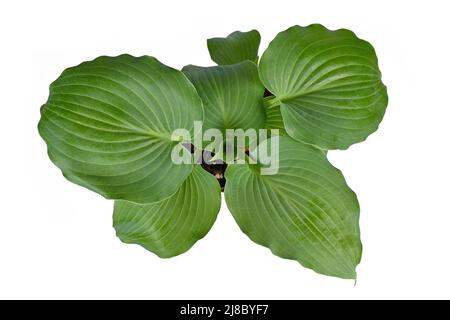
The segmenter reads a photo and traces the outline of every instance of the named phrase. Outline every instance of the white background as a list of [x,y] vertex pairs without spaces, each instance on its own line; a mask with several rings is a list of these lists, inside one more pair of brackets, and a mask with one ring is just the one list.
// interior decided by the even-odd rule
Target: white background
[[[0,69],[1,117],[0,298],[210,298],[283,299],[326,298],[450,298],[450,160],[449,153],[450,123],[450,66],[449,9],[448,1],[338,1],[186,1],[41,1],[2,1],[0,5]],[[163,260],[137,246],[123,244],[116,238],[112,225],[112,202],[65,180],[46,155],[46,148],[37,131],[40,106],[46,101],[49,85],[65,68],[102,55],[117,55],[121,53],[154,55],[164,63],[177,68],[187,64],[212,65],[206,46],[206,38],[226,35],[232,31],[258,29],[262,35],[261,53],[276,33],[296,24],[305,25],[319,22],[330,28],[349,28],[375,46],[390,98],[389,106],[379,130],[363,143],[352,146],[349,150],[329,152],[332,163],[343,170],[349,184],[358,194],[361,206],[361,225],[364,250],[362,262],[358,268],[358,283],[318,275],[294,262],[275,257],[265,248],[252,243],[238,228],[223,202],[218,219],[211,232],[188,252],[176,258]]]

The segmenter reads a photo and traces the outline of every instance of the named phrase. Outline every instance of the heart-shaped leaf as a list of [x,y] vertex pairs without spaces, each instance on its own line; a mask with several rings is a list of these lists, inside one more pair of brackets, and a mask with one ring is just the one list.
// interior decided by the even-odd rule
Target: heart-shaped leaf
[[71,181],[95,191],[107,198],[128,200],[141,203],[149,203],[159,201],[175,193],[192,170],[192,165],[173,165],[170,155],[175,142],[171,140],[171,133],[178,128],[192,129],[194,120],[202,120],[202,103],[194,87],[180,71],[167,67],[154,58],[145,56],[137,57],[123,55],[118,57],[101,57],[68,69],[51,85],[48,101],[41,109],[41,120],[39,124],[39,132],[47,144],[49,157],[62,171],[65,177]]
[[356,37],[354,33],[348,30],[331,31],[320,25],[311,25],[307,27],[294,26],[278,34],[264,53],[261,59],[259,68],[261,80],[268,90],[275,95],[270,104],[280,106],[287,133],[295,139],[326,149],[345,149],[354,143],[362,141],[369,135],[376,130],[383,117],[388,101],[386,88],[382,82],[375,51],[369,43]]
[[208,67],[186,66],[182,70],[194,85],[203,101],[204,107],[204,129],[216,128],[222,131],[235,128],[246,129],[252,128],[255,129],[263,128],[265,123],[265,112],[262,105],[263,99],[264,88],[259,80],[257,67],[253,62],[245,61],[238,64]]
[[[225,197],[228,207],[242,230],[255,242],[271,249],[274,254],[284,258],[296,260],[305,266],[323,274],[351,279],[356,277],[355,267],[359,263],[362,251],[359,236],[359,206],[356,196],[346,183],[340,171],[333,167],[321,150],[294,140],[286,136],[280,136],[278,160],[271,164],[280,166],[276,175],[261,175],[258,165],[229,165],[225,174],[227,181],[225,188]],[[268,141],[272,145],[272,138],[261,143],[256,152],[266,149]],[[276,159],[276,148],[272,148],[271,158]],[[261,162],[266,164],[268,159],[261,158]]]
[[178,255],[186,251],[198,240],[204,237],[212,226],[220,209],[221,193],[217,180],[210,174],[202,169],[200,165],[195,165],[190,176],[185,181],[177,192],[169,198],[157,203],[142,205],[120,200],[115,202],[113,222],[117,235],[123,242],[128,243],[138,244],[161,257],[166,258]]
[[207,44],[210,55],[213,61],[220,65],[235,64],[247,60],[257,62],[258,58],[258,51],[261,38],[259,33],[256,29],[248,32],[241,32],[237,31],[232,33],[226,38],[212,38],[207,40]]

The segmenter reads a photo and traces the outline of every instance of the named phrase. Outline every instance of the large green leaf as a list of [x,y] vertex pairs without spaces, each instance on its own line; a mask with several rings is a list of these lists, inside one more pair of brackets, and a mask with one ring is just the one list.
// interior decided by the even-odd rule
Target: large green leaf
[[248,32],[241,32],[237,31],[232,33],[226,38],[212,38],[207,40],[207,44],[210,55],[213,61],[220,65],[235,64],[247,60],[257,62],[258,58],[258,51],[261,39],[258,30],[253,30]]
[[166,258],[178,255],[186,251],[198,240],[205,236],[212,226],[219,211],[221,198],[219,185],[215,177],[203,170],[200,165],[195,165],[191,174],[176,193],[169,198],[157,203],[141,205],[121,200],[115,202],[113,222],[117,235],[123,242],[128,243],[138,244],[161,257]]
[[95,191],[107,198],[128,200],[143,203],[159,201],[175,193],[192,170],[192,165],[173,165],[170,157],[172,148],[176,142],[171,141],[171,134],[174,129],[181,128],[192,129],[194,120],[202,120],[202,103],[194,87],[180,71],[167,67],[154,58],[145,56],[137,57],[123,55],[118,57],[101,57],[68,69],[50,86],[50,95],[47,102],[41,109],[41,119],[39,123],[39,132],[47,144],[49,157],[62,171],[65,177],[71,181]]
[[225,129],[238,128],[245,129],[252,128],[256,129],[264,127],[265,119],[265,112],[262,105],[264,89],[259,79],[256,65],[248,60],[237,64],[208,67],[200,67],[191,65],[184,67],[182,71],[184,72],[194,85],[203,101],[204,107],[204,129],[215,128],[224,131]]
[[270,102],[280,106],[287,133],[295,139],[327,149],[344,149],[357,142],[363,141],[368,135],[377,130],[379,124],[383,117],[388,100],[386,88],[382,82],[375,51],[369,43],[356,37],[354,33],[348,30],[331,31],[320,25],[311,25],[307,27],[294,26],[278,34],[264,53],[260,62],[260,78],[267,89],[277,97]]
[[[359,263],[362,249],[359,237],[359,206],[356,196],[347,185],[340,171],[328,162],[325,154],[315,147],[295,141],[286,135],[279,139],[279,148],[278,173],[274,175],[261,175],[258,165],[230,165],[225,174],[227,181],[225,188],[225,197],[228,207],[242,230],[255,242],[271,249],[274,254],[284,258],[296,260],[319,273],[349,279],[356,278],[355,266]],[[273,138],[262,142],[257,150],[263,150]],[[266,164],[268,160],[263,157],[259,160]],[[277,154],[273,147],[273,155]]]

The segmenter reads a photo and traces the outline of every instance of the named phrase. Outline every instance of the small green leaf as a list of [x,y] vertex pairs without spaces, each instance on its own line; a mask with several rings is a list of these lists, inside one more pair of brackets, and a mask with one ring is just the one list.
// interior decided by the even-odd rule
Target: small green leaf
[[270,92],[274,94],[280,105],[282,117],[288,134],[295,139],[326,149],[345,149],[354,143],[362,141],[377,129],[383,117],[388,101],[386,88],[382,82],[375,51],[369,43],[356,37],[354,33],[345,29],[331,31],[320,25],[311,25],[307,27],[294,26],[278,34],[264,53],[260,62],[260,76],[263,83]]
[[247,129],[251,128],[256,129],[263,128],[265,123],[265,113],[262,105],[264,89],[259,79],[256,65],[248,60],[240,63],[232,65],[216,66],[210,67],[186,66],[182,70],[194,85],[204,104],[204,129],[216,128],[222,131],[235,128]]
[[167,67],[154,58],[145,56],[137,57],[123,55],[118,57],[101,57],[68,69],[50,86],[50,95],[47,102],[41,109],[41,119],[39,123],[39,132],[47,144],[49,157],[62,171],[65,177],[73,182],[97,192],[107,198],[128,200],[141,203],[149,203],[159,201],[175,193],[192,170],[192,165],[174,165],[171,160],[171,151],[176,142],[171,141],[171,133],[178,128],[192,129],[194,120],[202,120],[202,103],[194,87],[180,71]]
[[[281,136],[279,140],[279,160],[273,162],[279,164],[279,172],[274,175],[263,175],[252,165],[230,165],[225,174],[227,181],[225,188],[225,198],[229,209],[242,230],[255,242],[271,249],[274,254],[284,258],[297,260],[304,266],[312,269],[319,273],[349,279],[356,278],[355,268],[360,261],[362,248],[359,237],[359,206],[356,196],[346,183],[340,171],[331,165],[322,151],[314,147],[294,140],[287,136]],[[266,148],[267,143],[274,138],[262,142],[256,151]],[[262,159],[261,163],[266,163],[268,159]]]
[[219,65],[225,65],[238,63],[247,60],[257,63],[258,59],[258,51],[261,38],[259,33],[256,29],[248,32],[241,32],[237,31],[232,33],[226,38],[212,38],[207,40],[207,44],[212,60]]
[[205,236],[212,226],[220,209],[221,193],[217,180],[210,174],[202,169],[200,165],[195,165],[191,174],[185,181],[177,192],[169,198],[154,204],[141,205],[121,200],[115,202],[113,224],[119,238],[126,243],[138,244],[163,258],[173,257],[186,251],[197,241]]

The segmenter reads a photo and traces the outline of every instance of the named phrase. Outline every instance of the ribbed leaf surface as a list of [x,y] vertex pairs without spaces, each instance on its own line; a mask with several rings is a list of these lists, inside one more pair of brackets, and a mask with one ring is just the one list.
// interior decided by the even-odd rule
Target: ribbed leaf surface
[[[279,172],[274,175],[261,175],[256,165],[230,165],[225,174],[227,181],[225,189],[225,197],[228,207],[242,230],[255,242],[271,249],[274,254],[284,258],[296,260],[306,267],[327,275],[351,279],[356,277],[355,268],[360,260],[362,250],[359,235],[359,206],[356,196],[346,183],[341,173],[328,162],[324,153],[316,148],[296,141],[285,135],[280,138],[279,163]],[[257,148],[265,148],[266,140]],[[263,164],[267,160],[262,159]]]
[[164,65],[154,58],[145,56],[137,57],[123,55],[118,57],[101,57],[66,70],[62,74],[50,87],[50,96],[41,110],[41,120],[39,124],[39,132],[47,144],[50,158],[60,168],[67,179],[97,192],[107,198],[128,200],[143,203],[148,203],[162,200],[177,191],[192,169],[192,165],[174,165],[170,157],[174,142],[170,140],[173,129],[181,128],[192,129],[194,120],[202,120],[202,103],[193,86],[181,72]]
[[237,64],[221,66],[205,67],[199,67],[190,65],[183,68],[183,71],[195,86],[203,102],[205,115],[204,125],[204,129],[215,128],[221,130],[237,128],[246,129],[251,128],[258,129],[264,127],[265,119],[265,112],[262,105],[264,89],[258,77],[258,73],[256,65],[248,60]]
[[249,60],[256,63],[258,59],[258,51],[261,38],[259,33],[256,29],[248,32],[241,32],[237,31],[232,33],[225,38],[214,38],[208,39],[207,44],[210,55],[213,61],[214,61],[219,65],[235,64],[247,60]]
[[199,165],[195,165],[191,174],[176,193],[169,198],[154,204],[141,205],[121,200],[115,202],[113,222],[117,235],[123,242],[128,243],[138,244],[161,257],[166,258],[178,255],[186,251],[198,240],[205,236],[212,226],[220,209],[221,193],[217,180],[210,174],[202,169]]
[[354,33],[348,30],[331,31],[320,25],[313,25],[306,27],[294,26],[278,34],[264,53],[260,62],[260,77],[267,89],[274,94],[279,105],[287,133],[295,139],[326,149],[345,149],[354,143],[362,141],[370,134],[376,130],[383,117],[388,101],[386,88],[382,82],[375,51],[369,43],[356,37]]

